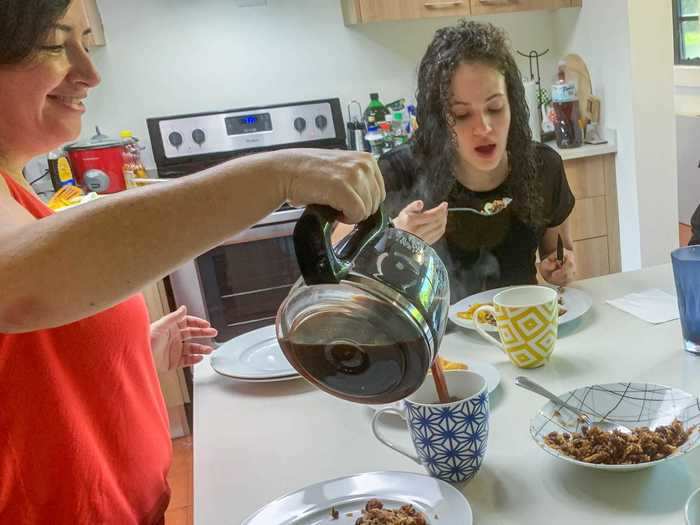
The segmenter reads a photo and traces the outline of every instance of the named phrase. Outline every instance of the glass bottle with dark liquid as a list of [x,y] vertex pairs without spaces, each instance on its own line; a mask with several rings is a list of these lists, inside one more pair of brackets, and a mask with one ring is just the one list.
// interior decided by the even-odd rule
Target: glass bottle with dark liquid
[[322,208],[308,207],[295,229],[295,248],[303,279],[292,290],[278,312],[277,333],[281,348],[294,368],[319,388],[336,397],[365,404],[382,404],[402,399],[419,388],[434,360],[445,327],[449,303],[449,285],[444,265],[435,252],[421,240],[405,232],[387,227],[382,211],[362,225],[336,251],[330,246],[328,229],[335,215]]

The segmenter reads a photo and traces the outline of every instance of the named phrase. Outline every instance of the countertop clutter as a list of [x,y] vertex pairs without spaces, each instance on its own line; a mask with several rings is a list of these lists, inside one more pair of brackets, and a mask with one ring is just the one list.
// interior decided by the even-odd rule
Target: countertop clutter
[[[471,359],[493,364],[501,374],[501,384],[491,395],[491,428],[484,465],[472,482],[454,486],[467,497],[478,525],[553,523],[553,516],[567,524],[603,523],[607,525],[674,525],[683,523],[682,510],[687,496],[700,485],[700,454],[695,452],[642,471],[619,474],[597,471],[564,462],[542,451],[530,435],[529,426],[545,400],[512,384],[516,375],[526,375],[557,394],[590,384],[636,381],[667,385],[696,394],[700,389],[700,359],[683,351],[679,321],[651,325],[604,302],[642,289],[657,288],[673,294],[673,279],[670,265],[577,282],[574,286],[593,297],[593,308],[577,322],[562,328],[551,361],[540,369],[526,370],[515,368],[502,353],[481,340],[477,334],[462,329],[446,335],[442,343],[441,356],[469,363]],[[206,360],[195,368],[194,521],[197,525],[240,523],[259,508],[285,494],[308,485],[358,473],[390,470],[424,473],[415,463],[387,449],[372,436],[370,422],[374,411],[366,406],[349,404],[322,393],[303,380],[261,384],[237,383],[216,374]],[[390,440],[408,446],[408,437],[402,420],[388,415],[382,419],[384,432]],[[355,523],[343,515],[338,523]]]
[[617,140],[615,130],[607,129],[603,137],[608,143],[595,145],[591,144],[585,144],[579,147],[575,148],[566,149],[558,147],[555,141],[545,143],[557,151],[564,161],[602,155],[613,154],[617,152]]

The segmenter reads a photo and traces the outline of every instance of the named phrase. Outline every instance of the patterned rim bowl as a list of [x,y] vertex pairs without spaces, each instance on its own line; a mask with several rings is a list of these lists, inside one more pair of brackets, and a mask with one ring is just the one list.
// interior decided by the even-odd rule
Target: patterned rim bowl
[[668,425],[675,419],[679,420],[685,428],[695,427],[688,440],[673,453],[665,458],[645,463],[614,465],[589,463],[577,460],[545,444],[544,438],[551,432],[580,432],[583,425],[572,413],[552,402],[545,404],[530,422],[530,433],[536,443],[545,451],[555,457],[576,465],[596,469],[620,472],[640,470],[683,456],[700,445],[700,399],[682,390],[654,384],[638,383],[612,383],[588,386],[567,392],[559,397],[567,403],[590,415],[592,420],[601,420],[604,416],[607,421],[625,426],[631,429],[644,426],[652,428],[661,425]]

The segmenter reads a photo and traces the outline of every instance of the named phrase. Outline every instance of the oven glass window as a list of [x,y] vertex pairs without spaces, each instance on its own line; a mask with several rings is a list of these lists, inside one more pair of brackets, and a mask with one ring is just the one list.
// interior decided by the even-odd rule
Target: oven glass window
[[273,238],[220,246],[201,256],[196,260],[204,293],[206,305],[212,325],[219,331],[217,341],[222,342],[241,334],[274,323],[277,309],[299,276],[299,271],[294,252],[292,236]]

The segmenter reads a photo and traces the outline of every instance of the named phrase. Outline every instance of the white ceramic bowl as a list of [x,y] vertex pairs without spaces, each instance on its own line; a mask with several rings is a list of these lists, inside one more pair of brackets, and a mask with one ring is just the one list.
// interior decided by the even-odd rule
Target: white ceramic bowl
[[[675,419],[681,421],[686,428],[700,424],[700,400],[695,396],[681,390],[660,385],[640,383],[613,383],[611,384],[593,385],[574,390],[558,396],[565,402],[590,415],[593,420],[600,420],[604,415],[607,421],[625,426],[631,429],[644,426],[652,428],[659,425],[668,425]],[[530,432],[536,443],[544,450],[553,456],[573,464],[589,468],[619,472],[639,470],[657,465],[684,455],[700,445],[700,430],[696,429],[690,436],[688,440],[671,455],[656,461],[626,465],[616,465],[594,464],[579,461],[545,444],[544,439],[550,432],[579,432],[582,425],[572,413],[549,401],[540,410],[531,421]]]
[[688,499],[685,506],[685,521],[686,525],[700,525],[700,488],[691,493]]

